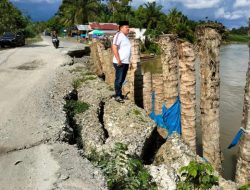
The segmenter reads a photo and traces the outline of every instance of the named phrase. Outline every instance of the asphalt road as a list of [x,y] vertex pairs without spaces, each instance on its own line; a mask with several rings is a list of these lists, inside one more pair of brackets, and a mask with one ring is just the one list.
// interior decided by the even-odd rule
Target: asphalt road
[[63,111],[63,106],[64,102],[63,97],[67,91],[71,88],[71,78],[67,71],[67,67],[61,67],[71,59],[63,54],[69,49],[83,47],[82,45],[70,42],[62,42],[59,49],[56,49],[52,46],[51,39],[46,37],[42,42],[27,46],[7,49],[1,49],[0,54],[0,172],[0,190],[11,190],[28,189],[32,190],[63,189],[85,189],[91,190],[102,189],[100,180],[98,181],[94,174],[95,170],[90,163],[79,155],[76,147],[60,141],[60,136],[62,135],[65,124],[65,114]]

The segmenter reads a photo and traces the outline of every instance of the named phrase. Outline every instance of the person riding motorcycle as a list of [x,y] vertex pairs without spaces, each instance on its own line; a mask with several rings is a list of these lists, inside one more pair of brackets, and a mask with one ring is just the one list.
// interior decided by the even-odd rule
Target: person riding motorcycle
[[55,48],[58,48],[59,44],[59,42],[58,35],[56,31],[52,31],[52,42]]

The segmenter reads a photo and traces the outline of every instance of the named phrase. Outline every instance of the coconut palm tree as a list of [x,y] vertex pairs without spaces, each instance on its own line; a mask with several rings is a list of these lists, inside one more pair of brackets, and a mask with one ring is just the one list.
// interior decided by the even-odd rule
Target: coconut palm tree
[[59,20],[66,26],[71,26],[74,24],[82,24],[89,23],[87,22],[97,16],[98,8],[100,5],[98,0],[63,0],[62,4],[59,8],[59,10],[57,14],[59,15],[61,19]]
[[157,22],[158,24],[159,19],[162,15],[163,13],[161,11],[162,7],[161,5],[157,5],[155,1],[153,2],[149,2],[144,4],[146,13],[146,18],[147,28],[149,29],[153,29],[157,27]]
[[166,18],[166,23],[164,23],[168,26],[166,29],[165,33],[171,33],[176,34],[181,38],[186,39],[191,42],[195,41],[194,40],[194,32],[196,25],[194,21],[190,21],[187,16],[183,15],[182,12],[178,11],[176,8],[169,10],[169,13]]

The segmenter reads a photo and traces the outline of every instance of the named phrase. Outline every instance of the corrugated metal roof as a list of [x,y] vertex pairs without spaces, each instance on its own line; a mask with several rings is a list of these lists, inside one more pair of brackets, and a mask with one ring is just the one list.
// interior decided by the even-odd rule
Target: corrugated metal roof
[[94,30],[92,29],[107,30],[118,30],[118,25],[115,23],[103,23],[91,22],[89,23],[90,29]]
[[89,25],[76,25],[77,29],[81,31],[86,31],[90,30],[89,27]]

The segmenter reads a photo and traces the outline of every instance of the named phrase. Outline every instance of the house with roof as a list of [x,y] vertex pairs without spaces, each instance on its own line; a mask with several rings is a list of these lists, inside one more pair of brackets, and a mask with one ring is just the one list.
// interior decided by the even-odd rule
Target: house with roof
[[76,26],[78,33],[79,36],[84,38],[88,37],[88,32],[92,30],[89,28],[89,25],[76,25]]
[[110,36],[115,35],[116,32],[118,31],[119,27],[117,23],[103,23],[93,22],[89,22],[89,28],[91,31],[95,30],[99,30],[103,32],[104,35],[106,35]]

